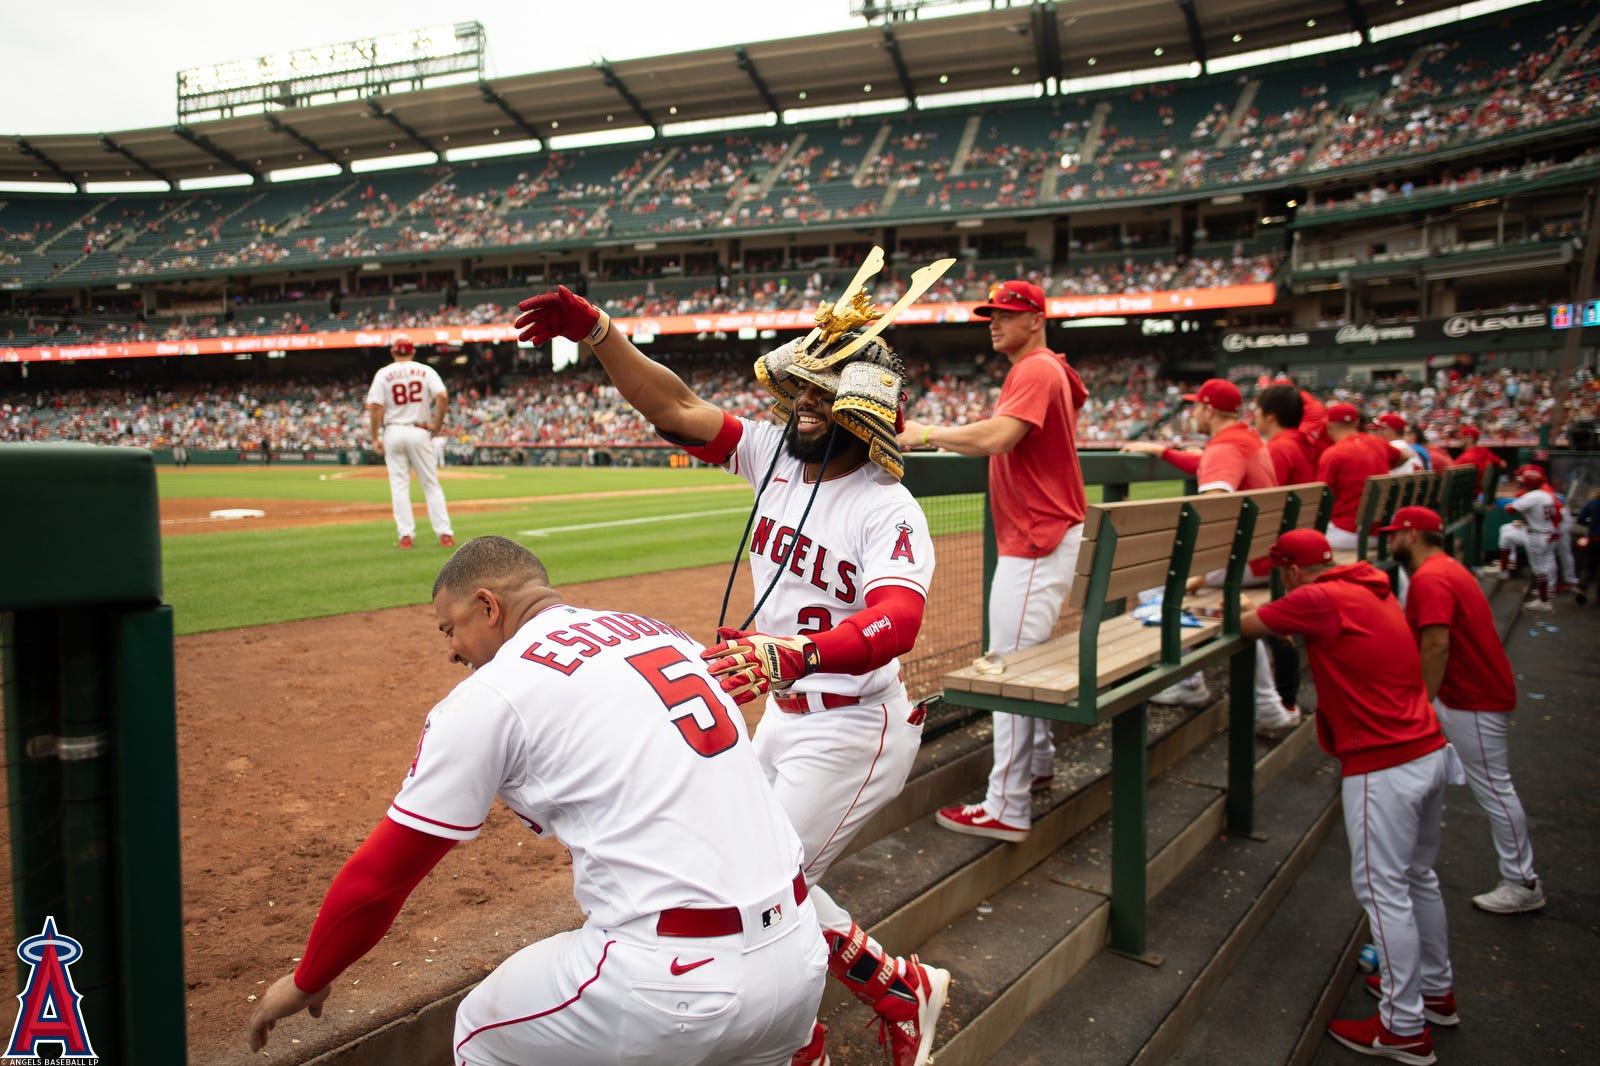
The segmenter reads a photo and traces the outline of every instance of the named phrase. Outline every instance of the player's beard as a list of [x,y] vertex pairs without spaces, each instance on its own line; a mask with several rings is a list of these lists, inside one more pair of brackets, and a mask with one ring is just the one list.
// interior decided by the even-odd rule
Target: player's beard
[[1408,544],[1403,546],[1393,547],[1392,553],[1397,562],[1408,572],[1412,572],[1415,570],[1411,546]]
[[[785,426],[784,441],[785,449],[791,457],[803,463],[821,464],[828,455],[830,441],[834,440],[838,430],[838,423],[830,423],[828,432],[808,442],[799,437],[797,420],[792,420]],[[842,449],[835,443],[831,453],[836,457]]]

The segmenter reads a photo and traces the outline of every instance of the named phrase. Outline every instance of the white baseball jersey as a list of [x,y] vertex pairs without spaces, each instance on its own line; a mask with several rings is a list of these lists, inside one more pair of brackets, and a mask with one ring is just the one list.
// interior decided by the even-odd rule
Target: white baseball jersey
[[1403,440],[1394,440],[1388,442],[1401,459],[1398,465],[1390,466],[1390,474],[1408,473],[1426,470],[1427,466],[1414,448],[1408,443]]
[[666,623],[627,614],[555,605],[531,618],[494,657],[433,708],[424,727],[415,760],[387,814],[400,824],[438,836],[464,840],[477,835],[496,794],[539,836],[556,836],[572,853],[575,897],[592,922],[607,928],[669,908],[742,905],[770,895],[793,880],[802,860],[801,844],[757,765],[739,711],[704,669],[701,644]]
[[1560,519],[1560,508],[1556,497],[1544,487],[1525,492],[1506,504],[1506,510],[1522,518],[1531,533],[1549,535],[1557,532]]
[[436,370],[426,364],[410,360],[397,360],[376,372],[367,396],[368,405],[382,405],[384,425],[415,425],[421,423],[432,424],[433,399],[447,391]]
[[[756,599],[760,599],[783,560],[783,573],[754,620],[758,631],[778,635],[807,634],[831,629],[842,620],[866,608],[865,594],[871,589],[899,585],[926,597],[934,568],[934,551],[925,516],[911,494],[895,478],[869,460],[847,474],[824,481],[802,526],[801,518],[816,483],[806,480],[803,463],[782,451],[771,479],[759,502],[749,549]],[[775,452],[783,449],[783,427],[742,420],[743,432],[726,468],[757,486]],[[900,673],[898,659],[862,675],[816,673],[795,683],[791,692],[822,692],[872,698],[892,689]]]

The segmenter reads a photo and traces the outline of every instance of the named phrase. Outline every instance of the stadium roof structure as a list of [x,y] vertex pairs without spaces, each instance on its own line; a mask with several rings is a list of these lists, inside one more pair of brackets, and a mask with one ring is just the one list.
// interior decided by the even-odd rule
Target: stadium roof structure
[[999,6],[990,10],[944,17],[901,20],[839,32],[619,61],[165,127],[96,134],[13,136],[0,141],[0,181],[83,183],[190,179],[244,174],[259,181],[279,169],[389,157],[639,126],[644,127],[797,109],[1030,84],[1053,86],[1072,78],[1215,59],[1341,33],[1366,35],[1373,26],[1456,6],[1456,0],[1169,0],[1055,0]]

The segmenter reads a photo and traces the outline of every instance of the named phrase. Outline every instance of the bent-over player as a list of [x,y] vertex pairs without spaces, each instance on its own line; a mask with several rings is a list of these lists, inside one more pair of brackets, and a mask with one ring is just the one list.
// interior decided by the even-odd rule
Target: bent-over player
[[[901,791],[920,746],[921,718],[900,680],[897,656],[913,648],[935,560],[926,520],[914,498],[897,482],[903,467],[893,439],[902,373],[897,356],[856,328],[872,320],[864,286],[819,313],[818,331],[758,359],[756,376],[777,399],[774,411],[783,426],[736,418],[698,396],[670,370],[644,356],[596,307],[563,287],[521,302],[520,337],[541,345],[556,335],[589,344],[622,396],[667,439],[694,456],[753,482],[757,491],[747,552],[755,587],[754,631],[718,630],[723,642],[705,652],[726,689],[744,703],[769,690],[773,695],[754,735],[757,757],[805,846],[804,870],[829,950],[829,970],[879,1015],[896,1066],[926,1063],[950,978],[944,970],[889,955],[817,884],[862,826]],[[825,1062],[825,1027],[819,1026],[795,1063]]]
[[1412,574],[1404,613],[1419,645],[1423,678],[1443,730],[1459,754],[1472,793],[1488,819],[1499,862],[1500,884],[1472,900],[1477,907],[1495,913],[1518,913],[1542,908],[1546,901],[1534,865],[1527,820],[1511,778],[1508,751],[1510,716],[1518,701],[1515,680],[1487,600],[1477,579],[1447,552],[1440,515],[1427,507],[1409,506],[1397,510],[1389,527],[1391,553]]
[[411,890],[457,842],[477,836],[496,795],[539,837],[554,836],[572,852],[575,897],[588,917],[582,926],[519,950],[467,995],[457,1009],[451,1061],[476,1066],[660,1062],[781,1066],[808,1039],[825,981],[826,959],[800,867],[802,848],[761,774],[736,709],[700,661],[701,644],[667,623],[619,611],[586,610],[565,604],[536,556],[504,537],[480,537],[467,543],[440,569],[432,602],[451,659],[475,671],[432,709],[414,758],[383,821],[333,880],[298,968],[272,985],[250,1019],[249,1046],[258,1052],[277,1022],[303,1009],[319,1017],[336,976],[380,941]]
[[1533,597],[1524,603],[1523,609],[1538,612],[1552,612],[1551,595],[1558,582],[1556,543],[1560,537],[1562,510],[1560,503],[1547,484],[1545,475],[1541,468],[1530,464],[1519,468],[1516,480],[1523,491],[1505,504],[1505,511],[1524,522],[1526,529],[1526,552],[1533,577]]
[[393,511],[398,533],[398,548],[412,549],[416,527],[410,499],[410,474],[414,468],[421,483],[431,526],[441,545],[449,548],[455,544],[444,494],[437,475],[437,454],[432,434],[442,432],[448,408],[447,390],[436,370],[415,360],[414,342],[402,335],[395,339],[390,350],[394,361],[377,372],[367,394],[370,429],[376,451],[384,457],[389,479]]
[[1316,722],[1319,744],[1341,763],[1343,808],[1351,859],[1351,884],[1366,913],[1380,956],[1380,1008],[1371,1018],[1333,1020],[1328,1030],[1337,1041],[1360,1052],[1424,1066],[1435,1061],[1428,1024],[1457,1025],[1445,910],[1434,868],[1441,836],[1443,791],[1447,780],[1459,778],[1459,765],[1429,705],[1416,648],[1385,574],[1365,561],[1334,567],[1328,538],[1313,529],[1294,529],[1280,536],[1268,553],[1287,590],[1283,597],[1241,616],[1244,637],[1304,635],[1319,701]]

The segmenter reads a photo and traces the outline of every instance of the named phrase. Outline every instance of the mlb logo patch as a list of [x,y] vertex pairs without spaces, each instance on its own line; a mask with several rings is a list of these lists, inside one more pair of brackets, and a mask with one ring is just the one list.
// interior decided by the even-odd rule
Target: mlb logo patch
[[764,911],[762,915],[762,924],[763,928],[770,928],[776,926],[783,920],[782,905],[780,904]]

